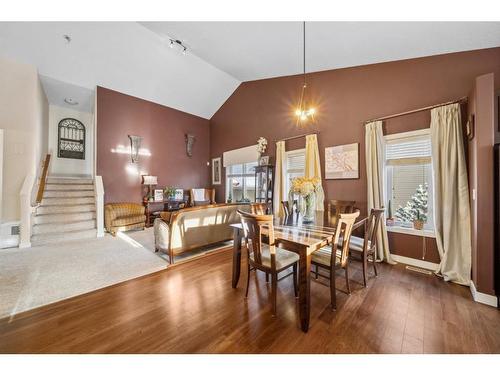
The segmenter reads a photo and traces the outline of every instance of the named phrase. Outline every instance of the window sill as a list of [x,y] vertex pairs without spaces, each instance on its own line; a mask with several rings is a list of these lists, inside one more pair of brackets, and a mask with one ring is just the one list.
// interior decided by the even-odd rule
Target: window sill
[[423,237],[422,236],[431,238],[435,238],[436,237],[434,231],[432,230],[427,229],[419,230],[413,228],[409,228],[398,226],[386,226],[388,232],[400,233],[405,234],[419,236]]

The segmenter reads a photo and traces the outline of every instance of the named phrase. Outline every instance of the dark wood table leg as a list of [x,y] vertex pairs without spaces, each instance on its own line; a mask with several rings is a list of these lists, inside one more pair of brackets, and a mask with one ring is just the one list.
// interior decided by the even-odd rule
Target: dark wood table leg
[[306,251],[301,251],[299,255],[300,255],[299,264],[299,312],[300,322],[301,328],[303,332],[307,332],[309,327],[310,317],[310,279],[311,259],[310,255],[308,256]]
[[233,256],[232,279],[232,288],[237,288],[238,280],[239,282],[241,263],[241,245],[242,239],[241,230],[238,228],[234,228],[233,237]]

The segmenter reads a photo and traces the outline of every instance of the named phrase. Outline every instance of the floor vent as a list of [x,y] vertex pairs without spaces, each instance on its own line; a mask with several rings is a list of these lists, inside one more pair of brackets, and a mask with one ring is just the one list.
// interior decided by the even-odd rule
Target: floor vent
[[433,272],[429,270],[418,267],[412,266],[408,266],[407,264],[406,269],[408,270],[424,274],[428,275],[432,275]]

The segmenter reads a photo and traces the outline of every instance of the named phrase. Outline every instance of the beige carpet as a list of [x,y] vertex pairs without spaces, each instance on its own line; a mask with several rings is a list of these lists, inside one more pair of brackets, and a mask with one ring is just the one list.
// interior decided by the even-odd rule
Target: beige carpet
[[103,238],[80,240],[24,249],[17,248],[0,250],[0,317],[5,317],[40,306],[78,295],[167,268],[168,263],[152,251],[154,243],[152,227],[144,231],[131,232],[122,236],[114,238],[108,234]]
[[[115,238],[107,234],[102,238],[71,241],[25,249],[0,249],[0,319],[9,316],[38,307],[82,294],[164,269],[168,266],[166,254],[154,253],[154,242],[153,227],[143,230],[119,233]],[[188,259],[206,254],[231,245],[231,241],[213,246],[206,247],[177,256],[174,261],[179,263]]]

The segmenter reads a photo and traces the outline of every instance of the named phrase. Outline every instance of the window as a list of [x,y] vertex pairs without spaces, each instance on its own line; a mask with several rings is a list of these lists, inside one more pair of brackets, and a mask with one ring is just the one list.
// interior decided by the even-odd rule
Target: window
[[417,190],[421,184],[423,189],[427,188],[427,220],[424,225],[424,229],[433,232],[434,228],[433,217],[433,197],[431,147],[430,137],[428,128],[423,130],[389,135],[385,137],[386,142],[385,159],[386,193],[386,207],[391,207],[392,215],[396,220],[396,227],[413,228],[413,223],[407,219],[397,219],[396,214],[397,210],[401,207],[405,207],[410,200],[417,194]]
[[255,172],[253,168],[257,166],[257,162],[249,162],[251,163],[236,164],[228,166],[226,170],[226,201],[230,200],[233,202],[244,202],[246,201],[255,202]]
[[305,172],[305,149],[300,149],[286,152],[286,161],[285,182],[285,186],[286,198],[290,190],[291,184],[292,179],[298,177],[303,177]]

